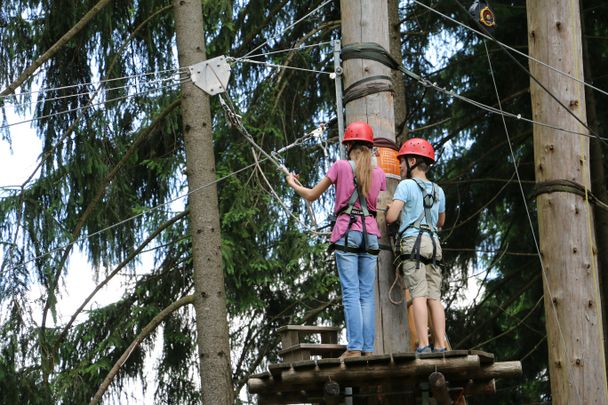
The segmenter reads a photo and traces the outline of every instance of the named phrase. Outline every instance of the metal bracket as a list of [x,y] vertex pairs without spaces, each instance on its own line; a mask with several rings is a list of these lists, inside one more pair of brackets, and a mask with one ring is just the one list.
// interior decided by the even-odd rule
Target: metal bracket
[[195,85],[210,95],[214,95],[225,92],[228,81],[230,77],[231,71],[230,65],[227,63],[225,55],[200,62],[189,67],[191,79]]

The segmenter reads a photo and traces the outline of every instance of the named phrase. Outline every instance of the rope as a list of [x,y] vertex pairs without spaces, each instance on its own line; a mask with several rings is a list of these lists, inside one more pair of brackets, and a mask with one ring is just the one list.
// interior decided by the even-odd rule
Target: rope
[[134,215],[88,235],[77,239],[71,242],[36,256],[16,266],[9,267],[8,270],[12,270],[25,267],[25,265],[32,262],[48,256],[54,253],[62,250],[75,244],[83,242],[95,236],[99,235],[147,214],[156,210],[158,210],[190,195],[222,181],[253,167],[257,164],[253,163],[242,168],[232,172],[220,178],[189,191],[166,202],[144,210],[138,214]]
[[284,53],[294,51],[301,51],[308,48],[325,46],[326,45],[330,45],[332,44],[331,40],[326,42],[320,42],[316,44],[306,45],[301,45],[297,47],[287,48],[279,50],[271,51],[252,55],[248,55],[248,58],[252,58],[257,57],[273,55],[281,53]]
[[22,124],[41,120],[75,112],[83,111],[104,105],[111,102],[119,101],[128,99],[148,94],[153,92],[162,90],[167,89],[180,84],[180,82],[176,82],[159,88],[151,89],[124,96],[108,99],[104,101],[97,103],[92,103],[87,105],[65,110],[50,114],[38,116],[30,119],[7,124],[0,126],[0,130],[3,129]]
[[[540,64],[558,73],[605,95],[608,95],[608,91],[603,90],[571,75],[529,55],[514,48],[502,42],[487,34],[477,30],[429,6],[417,0],[414,0],[415,3],[432,12],[439,15],[443,18],[448,20],[472,32],[501,46],[530,60]],[[459,3],[462,9],[464,7]]]
[[607,142],[608,138],[593,134],[591,130],[583,123],[588,132],[583,132],[571,130],[540,122],[524,117],[520,114],[511,113],[482,103],[461,95],[453,91],[447,90],[437,85],[437,83],[429,80],[409,70],[399,63],[395,61],[383,47],[374,43],[362,43],[353,45],[353,49],[349,55],[350,58],[359,57],[374,60],[389,67],[397,66],[396,68],[405,75],[412,78],[424,86],[432,88],[453,98],[455,98],[470,104],[482,110],[498,115],[505,116],[537,125],[572,134],[589,137],[594,137]]
[[287,27],[275,36],[272,36],[261,44],[256,47],[243,56],[243,58],[250,56],[254,52],[261,48],[265,45],[271,40],[279,36],[284,34],[285,32],[301,22],[307,18],[333,1],[334,0],[326,0],[326,1],[310,12]]
[[[263,155],[269,160],[281,171],[286,175],[290,174],[289,170],[279,161],[278,152],[274,152],[268,153],[254,141],[253,137],[245,127],[242,122],[241,118],[228,104],[220,94],[219,97],[220,103],[226,114],[227,119],[245,138],[252,146],[256,150]],[[318,232],[319,227],[316,222],[314,211],[310,202],[306,202],[308,212],[313,223],[314,228],[312,228],[293,215],[282,202],[270,184],[264,176],[265,180],[272,191],[272,195],[276,198],[284,209],[304,227],[305,231],[318,236],[322,236],[326,233]],[[303,142],[304,139],[308,139],[313,137],[317,137],[320,130],[324,129],[324,123],[322,126],[312,131],[290,145],[280,149],[281,153]],[[257,166],[260,172],[262,172],[260,166]]]
[[37,94],[38,93],[43,93],[68,89],[84,86],[91,85],[100,85],[104,83],[109,83],[114,81],[137,78],[152,75],[157,75],[162,73],[173,72],[186,72],[188,68],[175,68],[163,70],[156,72],[150,72],[126,76],[115,78],[89,82],[59,87],[42,89],[37,90],[28,92],[22,92],[18,94],[12,94],[0,96],[0,100],[8,98],[15,98],[20,96]]
[[[516,58],[504,48],[499,44],[499,45],[518,67],[522,69],[527,75],[561,107],[593,136],[594,136],[599,140],[603,142],[608,146],[608,142],[607,142],[601,137],[592,130],[587,123],[580,118],[569,108],[565,105],[563,101],[556,96],[542,83]],[[467,11],[465,7],[457,0],[453,0],[465,11]],[[480,24],[478,21],[477,23],[479,26]],[[486,51],[487,53],[487,44],[486,46]]]
[[250,59],[240,58],[227,58],[227,60],[235,62],[239,62],[255,64],[264,65],[268,67],[279,68],[289,69],[313,73],[330,75],[334,73],[334,72],[323,71],[311,69],[297,67],[286,65],[280,65],[262,61],[258,61]]
[[[17,108],[18,107],[23,107],[27,105],[36,105],[46,103],[51,101],[55,101],[62,100],[75,97],[85,96],[89,96],[91,93],[91,91],[85,91],[83,92],[70,94],[49,98],[43,100],[39,100],[27,102],[10,104],[10,106]],[[167,78],[163,79],[155,80],[143,83],[136,83],[104,89],[104,92],[108,93],[113,91],[125,89],[135,86],[142,87],[145,85],[151,85],[159,83],[163,83],[169,81],[176,80],[176,78]]]

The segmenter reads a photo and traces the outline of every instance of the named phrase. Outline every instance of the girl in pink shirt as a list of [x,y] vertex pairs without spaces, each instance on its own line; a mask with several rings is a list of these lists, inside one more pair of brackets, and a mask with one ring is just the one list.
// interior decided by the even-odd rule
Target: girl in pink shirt
[[374,288],[380,232],[375,218],[376,210],[376,202],[379,192],[386,189],[386,179],[383,170],[372,165],[373,130],[366,122],[353,122],[345,130],[343,141],[348,153],[349,160],[340,160],[334,163],[322,180],[311,189],[298,184],[293,174],[287,175],[287,182],[299,195],[311,202],[317,200],[333,183],[336,188],[334,210],[336,221],[331,234],[332,249],[336,250],[336,261],[341,285],[348,344],[346,352],[340,358],[373,354],[374,347],[375,327]]

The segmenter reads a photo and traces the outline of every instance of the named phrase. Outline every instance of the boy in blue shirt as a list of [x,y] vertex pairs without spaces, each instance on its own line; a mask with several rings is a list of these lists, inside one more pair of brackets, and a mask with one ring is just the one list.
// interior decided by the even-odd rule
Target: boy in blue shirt
[[[405,282],[410,291],[413,301],[414,320],[418,341],[417,353],[442,352],[446,350],[445,333],[445,313],[440,298],[442,277],[439,263],[442,258],[442,251],[437,233],[445,222],[445,195],[442,188],[428,180],[426,174],[435,161],[434,149],[428,141],[418,138],[411,138],[403,144],[398,154],[400,162],[402,180],[397,187],[392,201],[387,208],[386,223],[392,223],[400,219],[398,238],[400,249],[400,259]],[[429,343],[427,328],[429,308],[431,313],[435,341],[432,349]]]

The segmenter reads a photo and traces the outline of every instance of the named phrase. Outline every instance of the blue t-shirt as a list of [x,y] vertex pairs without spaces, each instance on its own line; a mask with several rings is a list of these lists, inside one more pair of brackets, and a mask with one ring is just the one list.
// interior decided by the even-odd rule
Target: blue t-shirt
[[[411,179],[405,179],[400,182],[397,187],[393,198],[404,202],[405,203],[400,216],[400,221],[399,234],[401,234],[407,227],[415,222],[424,210],[423,203],[423,194],[415,180]],[[438,220],[439,214],[445,212],[445,195],[443,189],[435,184],[436,195],[436,199],[431,210],[431,217],[433,222],[432,227],[435,228]],[[418,182],[425,185],[426,193],[433,193],[433,183],[429,181],[424,181],[418,178]],[[415,236],[420,232],[412,227],[405,232],[401,237]],[[428,224],[424,216],[420,224]]]

